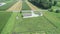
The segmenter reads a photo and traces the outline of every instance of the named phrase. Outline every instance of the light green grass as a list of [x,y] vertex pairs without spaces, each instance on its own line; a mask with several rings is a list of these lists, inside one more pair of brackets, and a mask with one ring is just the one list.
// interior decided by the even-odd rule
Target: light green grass
[[[59,23],[60,22],[59,19],[56,17],[56,15],[54,16],[54,15],[52,15],[52,13],[47,13],[48,12],[44,13],[44,15],[42,17],[41,16],[35,18],[33,17],[33,18],[27,18],[26,20],[25,18],[22,18],[22,15],[21,14],[20,15],[18,14],[19,18],[18,20],[16,20],[16,23],[15,26],[14,26],[15,28],[13,29],[12,33],[21,34],[23,33],[23,34],[28,34],[29,32],[30,34],[34,34],[34,31],[36,33],[36,32],[40,32],[40,34],[42,34],[41,31],[44,31],[46,34],[60,34],[59,32],[59,28],[58,27],[59,27]],[[23,10],[31,9],[30,8],[25,6],[25,3],[23,3]],[[55,20],[55,18],[57,19]],[[58,22],[56,23],[56,22]],[[51,20],[52,19],[52,20]],[[56,21],[57,20],[57,21]],[[58,23],[58,24],[57,24]]]
[[0,34],[1,32],[9,19],[12,13],[10,12],[0,12]]
[[19,34],[23,33],[26,34],[35,32],[39,32],[43,31],[47,34],[48,33],[52,34],[53,33],[58,33],[56,31],[56,27],[49,22],[51,21],[47,20],[43,15],[41,18],[41,16],[34,18],[29,18],[25,19],[21,17],[21,14],[18,14],[19,18],[20,19],[16,21],[15,27],[12,32],[13,34],[14,32],[18,34],[19,32]]
[[45,14],[44,14],[46,18],[47,18],[53,22],[55,25],[56,23],[56,26],[60,28],[59,26],[60,22],[60,14],[59,16],[60,13],[50,12],[45,12]]
[[17,14],[16,12],[12,14],[12,15],[3,29],[1,33],[2,34],[11,34],[12,30],[14,27],[15,22]]
[[[57,31],[56,32],[58,32],[58,34],[60,34],[59,31],[60,30],[60,15],[59,15],[60,13],[54,13],[54,12],[45,12],[44,16],[45,16],[45,18],[46,18],[50,21],[57,27]],[[57,34],[57,33],[56,33]]]
[[27,3],[23,1],[22,8],[22,10],[31,10],[31,8],[26,4]]

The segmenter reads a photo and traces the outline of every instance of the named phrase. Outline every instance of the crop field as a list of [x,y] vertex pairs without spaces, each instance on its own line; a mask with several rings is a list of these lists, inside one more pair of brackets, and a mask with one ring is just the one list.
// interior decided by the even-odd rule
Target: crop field
[[2,2],[7,3],[5,5],[1,6],[0,7],[0,11],[4,11],[11,7],[11,6],[17,2],[16,0],[6,0],[8,1],[3,2],[5,1]]
[[6,13],[8,12],[0,12],[0,34],[1,32],[9,19],[12,13],[10,12]]
[[[50,12],[45,12],[47,13],[44,12],[45,15],[41,17],[41,16],[34,18],[29,18],[25,19],[24,17],[23,19],[21,14],[18,14],[19,18],[20,19],[16,21],[18,22],[16,22],[12,32],[12,34],[37,34],[35,33],[41,34],[45,34],[43,33],[48,34],[60,34],[59,30],[60,32],[60,28],[58,24],[60,24],[60,22],[58,18],[55,16],[57,16],[56,13],[51,14]],[[59,16],[58,15],[58,17],[59,17]],[[52,20],[51,21],[51,19],[52,19]],[[57,20],[56,21],[56,19],[57,19]]]
[[[42,32],[43,32],[47,34],[49,33],[49,34],[53,34],[54,33],[56,34],[57,32],[56,32],[56,27],[53,24],[51,24],[51,22],[45,18],[43,17],[37,17],[37,18],[28,18],[28,19],[24,19],[22,17],[20,18],[21,21],[17,23],[16,21],[15,29],[14,30],[13,33],[16,33],[16,34],[22,34],[23,33],[23,34],[28,34],[29,33],[29,34],[32,33],[32,34],[35,33],[36,34],[36,32],[39,32],[40,33],[41,32],[43,34]],[[31,20],[31,19],[33,19]],[[42,31],[42,32],[41,31]]]
[[[14,34],[37,34],[35,33],[40,34],[45,34],[43,33],[48,34],[60,34],[59,31],[60,30],[59,27],[60,29],[59,25],[56,24],[60,24],[60,22],[58,18],[55,16],[57,16],[56,13],[53,13],[52,16],[50,12],[44,12],[44,16],[41,17],[41,16],[34,18],[26,18],[28,19],[22,18],[22,15],[17,15],[20,17],[18,21],[16,23],[14,28],[12,32]],[[59,21],[54,22],[55,20],[53,19],[57,19]],[[59,17],[59,16],[58,15],[58,17]],[[52,19],[52,20],[51,21],[51,19]]]
[[[60,20],[60,15],[59,15],[60,13],[53,13],[54,12],[50,13],[50,12],[47,12],[45,13],[46,16],[49,16],[47,18],[51,20],[52,19],[52,22],[55,22],[56,21],[56,24],[59,24],[60,23],[59,20]],[[49,14],[47,15],[47,14]],[[53,17],[55,17],[53,18]],[[60,27],[58,26],[58,27]],[[53,13],[53,14],[52,13]],[[51,17],[52,16],[52,17]],[[54,20],[54,21],[53,21]]]
[[[51,7],[52,10],[49,10],[49,9],[41,9],[41,8],[39,8],[31,3],[31,5],[29,4],[30,2],[28,3],[28,2],[26,2],[23,0],[21,8],[22,7],[21,10],[19,12],[18,11],[17,12],[16,11],[14,12],[12,11],[12,12],[0,11],[0,32],[1,34],[60,34],[60,12],[58,13],[58,12],[56,12],[57,9],[60,9],[59,4],[60,4],[60,2],[56,4],[56,6],[53,6]],[[33,11],[35,14],[38,14],[38,13],[42,12],[43,15],[42,16],[38,16],[38,17],[23,18],[24,11],[26,14],[31,14],[32,12],[31,11],[35,9],[36,10],[39,9],[39,11]],[[14,2],[11,0],[10,2],[12,4],[12,2],[13,2],[13,5],[16,1],[14,1]],[[12,6],[9,4],[9,6]],[[7,9],[4,8],[5,10]],[[9,2],[7,2],[8,4]],[[3,8],[1,10],[3,10]],[[31,7],[33,7],[31,8]],[[12,1],[12,2],[11,1]],[[36,7],[37,7],[37,8]],[[25,11],[26,11],[26,12]],[[29,11],[29,12],[28,12]]]

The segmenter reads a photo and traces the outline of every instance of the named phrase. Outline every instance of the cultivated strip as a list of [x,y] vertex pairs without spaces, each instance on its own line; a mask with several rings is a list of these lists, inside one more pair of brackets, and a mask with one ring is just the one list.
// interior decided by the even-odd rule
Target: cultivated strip
[[9,11],[20,11],[22,7],[22,3],[23,2],[19,1],[18,2],[8,9],[6,10]]

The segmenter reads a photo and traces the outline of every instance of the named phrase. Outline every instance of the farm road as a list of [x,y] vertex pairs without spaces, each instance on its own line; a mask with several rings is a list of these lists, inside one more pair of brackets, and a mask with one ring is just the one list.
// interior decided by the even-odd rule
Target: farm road
[[30,8],[34,11],[46,11],[48,10],[44,10],[39,8],[35,6],[31,3],[26,0],[26,2]]
[[13,6],[6,10],[7,11],[20,11],[22,7],[22,1],[18,1],[18,2],[13,5]]
[[29,2],[27,0],[26,2],[31,9],[35,11],[38,11],[41,10]]

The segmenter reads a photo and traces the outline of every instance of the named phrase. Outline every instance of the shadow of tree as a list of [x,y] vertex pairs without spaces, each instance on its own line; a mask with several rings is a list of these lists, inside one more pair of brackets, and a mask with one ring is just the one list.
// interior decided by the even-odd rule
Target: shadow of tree
[[32,4],[39,8],[44,9],[50,9],[52,7],[47,7],[45,8],[42,4],[42,3],[31,2]]

